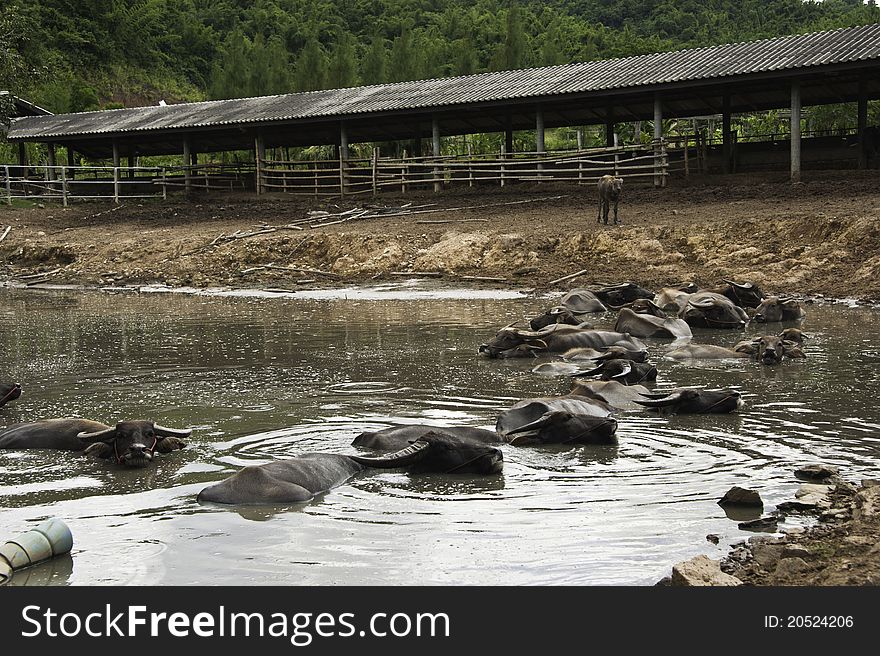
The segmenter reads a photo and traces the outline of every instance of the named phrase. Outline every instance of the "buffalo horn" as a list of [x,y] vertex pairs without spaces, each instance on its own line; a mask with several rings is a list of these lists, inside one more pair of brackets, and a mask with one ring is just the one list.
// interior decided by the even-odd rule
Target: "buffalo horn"
[[664,407],[672,405],[680,400],[682,395],[681,392],[676,392],[660,398],[647,398],[644,400],[634,400],[635,403],[647,407]]
[[393,468],[404,467],[417,461],[426,455],[430,447],[429,443],[423,440],[419,440],[407,447],[391,454],[381,457],[348,456],[352,459],[360,464],[375,468]]
[[571,416],[570,414],[562,411],[549,411],[533,421],[511,430],[507,431],[506,435],[512,435],[516,434],[536,431],[552,423],[555,419],[559,418],[564,419]]
[[731,280],[722,279],[724,283],[728,284],[736,288],[747,290],[751,290],[754,286],[754,284],[749,282],[741,284]]
[[702,299],[694,300],[688,299],[688,304],[694,307],[699,308],[707,308],[711,307],[715,304],[715,300],[712,298],[704,298]]
[[614,379],[618,378],[622,378],[628,375],[632,370],[632,365],[627,361],[622,361],[626,364],[621,365],[622,371],[614,376],[610,377]]
[[79,432],[76,437],[85,443],[95,443],[101,441],[108,442],[115,438],[116,434],[116,428],[115,427],[93,432]]
[[189,437],[192,433],[192,429],[173,429],[164,427],[154,423],[154,430],[157,435],[161,437],[173,437],[180,438]]

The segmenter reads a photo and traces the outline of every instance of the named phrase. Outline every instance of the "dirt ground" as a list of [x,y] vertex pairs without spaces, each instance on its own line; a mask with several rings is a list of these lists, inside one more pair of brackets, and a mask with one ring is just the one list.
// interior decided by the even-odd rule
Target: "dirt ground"
[[[880,172],[805,173],[804,182],[792,186],[783,174],[711,176],[689,181],[674,181],[662,191],[645,186],[625,187],[620,205],[621,226],[597,225],[595,189],[551,184],[464,188],[459,190],[325,200],[277,195],[194,196],[191,200],[125,201],[118,207],[111,204],[0,208],[0,231],[12,228],[0,245],[0,278],[30,282],[75,283],[91,285],[163,283],[173,285],[291,288],[366,281],[408,271],[441,273],[445,280],[460,282],[463,275],[501,278],[506,284],[540,288],[557,278],[586,269],[587,273],[561,286],[631,280],[653,289],[687,280],[710,286],[725,277],[753,281],[770,293],[796,293],[880,300]],[[423,205],[415,215],[353,220],[321,228],[288,225],[307,218],[310,211],[323,210],[335,213],[369,205],[396,207],[404,204]],[[229,241],[217,237],[258,230],[262,226],[276,226],[276,231]]]
[[[708,287],[725,278],[756,282],[765,292],[854,298],[880,302],[880,171],[804,173],[804,182],[792,185],[785,174],[714,176],[673,182],[665,189],[625,185],[620,205],[621,226],[597,225],[595,188],[553,184],[486,187],[324,201],[306,197],[238,195],[194,196],[189,200],[124,201],[122,205],[83,203],[72,207],[0,206],[0,234],[12,226],[0,243],[0,280],[29,284],[42,282],[99,285],[152,284],[290,289],[387,279],[400,272],[431,272],[454,284],[555,288],[631,280],[651,289],[691,280]],[[772,547],[777,560],[756,561],[753,544],[734,551],[723,567],[749,584],[794,584],[807,585],[880,583],[880,520],[876,513],[880,486],[865,494],[843,487],[834,503],[848,510],[802,534],[785,537],[786,544],[803,546],[801,562],[778,568],[785,545]],[[309,211],[337,213],[367,205],[397,207],[409,203],[421,213],[402,216],[352,220],[320,228],[309,228]],[[584,276],[550,286],[554,279],[586,269]],[[259,231],[273,227],[275,231],[229,240],[230,235]],[[467,276],[492,277],[492,281],[466,280]]]

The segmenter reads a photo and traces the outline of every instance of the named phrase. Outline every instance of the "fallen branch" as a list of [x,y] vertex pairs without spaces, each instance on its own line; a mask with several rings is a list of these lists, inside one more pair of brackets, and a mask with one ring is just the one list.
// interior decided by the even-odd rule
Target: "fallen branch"
[[395,276],[434,277],[442,277],[444,273],[435,271],[414,271],[410,272],[389,272],[388,275]]
[[589,269],[584,269],[578,272],[553,280],[546,284],[552,285],[572,279],[586,274],[591,270]]
[[100,212],[82,217],[81,216],[81,220],[85,220],[95,218],[121,209],[126,205],[120,204],[110,209]]
[[12,226],[10,224],[5,230],[0,238],[0,242],[2,242],[7,236],[11,230]]
[[415,224],[435,224],[458,223],[481,222],[489,222],[489,219],[451,219],[449,220],[419,220],[415,221]]
[[38,278],[43,278],[52,276],[57,274],[64,270],[62,268],[57,268],[48,272],[43,272],[32,274],[25,275],[21,276],[15,276],[21,280],[26,280]]
[[477,281],[503,282],[507,279],[500,277],[473,276],[460,276],[460,279],[464,280]]

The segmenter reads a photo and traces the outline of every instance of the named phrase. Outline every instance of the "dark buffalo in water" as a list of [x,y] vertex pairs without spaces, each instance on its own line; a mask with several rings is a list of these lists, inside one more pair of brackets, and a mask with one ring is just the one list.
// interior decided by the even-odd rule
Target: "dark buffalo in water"
[[593,380],[587,381],[575,379],[569,395],[583,397],[601,402],[615,409],[628,410],[641,409],[634,401],[644,399],[644,395],[650,394],[650,390],[644,386],[636,384],[629,386],[614,380],[608,381]]
[[806,316],[800,302],[794,299],[784,298],[776,296],[765,298],[759,306],[758,306],[752,319],[757,322],[761,322],[800,321]]
[[579,377],[594,376],[598,375],[600,380],[605,381],[614,380],[627,385],[631,385],[656,380],[658,373],[656,367],[648,363],[638,363],[626,360],[617,359],[604,362],[594,369],[575,375]]
[[615,345],[619,345],[636,350],[644,349],[645,345],[628,335],[615,332],[594,330],[561,324],[555,324],[536,331],[525,330],[508,326],[502,329],[488,342],[480,346],[479,352],[491,358],[530,357],[546,353],[562,353],[574,348],[585,347],[600,349]]
[[741,342],[734,347],[736,351],[747,354],[762,364],[776,364],[782,361],[783,357],[794,358],[806,358],[805,354],[796,342],[785,340],[779,336],[768,335]]
[[694,344],[692,343],[675,349],[667,353],[665,357],[678,360],[695,359],[716,359],[739,358],[749,358],[750,354],[719,346],[703,344]]
[[76,418],[62,418],[15,425],[0,431],[0,449],[50,449],[79,451],[96,458],[110,460],[129,467],[145,467],[151,463],[156,452],[167,453],[184,448],[185,444],[182,439],[191,435],[191,430],[170,429],[158,425],[151,421],[141,420],[118,422],[114,428],[96,421]]
[[609,405],[599,400],[570,396],[528,399],[519,402],[499,415],[495,429],[513,444],[537,444],[560,443],[583,444],[603,444],[614,443],[617,424],[611,417],[613,410]]
[[0,385],[0,408],[9,402],[18,399],[22,393],[22,388],[20,384],[16,383],[5,383]]
[[563,359],[575,361],[584,360],[605,361],[617,359],[631,360],[637,362],[644,362],[647,358],[647,351],[644,349],[633,350],[622,346],[610,346],[600,351],[595,349],[583,348],[572,349],[562,354]]
[[556,323],[585,326],[587,314],[606,312],[607,309],[591,291],[584,289],[576,289],[569,292],[561,299],[557,305],[547,310],[542,314],[532,319],[529,323],[531,330],[539,330],[544,327]]
[[744,283],[738,283],[733,280],[723,280],[724,285],[712,291],[714,291],[726,297],[739,307],[748,308],[757,308],[764,299],[765,295],[761,289],[752,283],[748,282]]
[[697,291],[684,291],[678,288],[668,287],[660,290],[653,298],[652,303],[657,307],[661,308],[665,313],[672,314],[677,316],[687,306],[687,299]]
[[489,444],[504,442],[504,438],[496,432],[468,426],[451,426],[441,427],[426,425],[403,425],[391,427],[377,431],[371,431],[363,432],[354,439],[351,445],[376,450],[397,450],[402,449],[429,433],[433,432],[448,435],[457,438]]
[[614,327],[615,331],[631,334],[635,337],[668,337],[673,338],[692,337],[692,332],[689,325],[683,320],[678,318],[662,318],[653,314],[635,312],[629,308],[622,308]]
[[634,402],[640,405],[663,414],[722,414],[734,412],[742,406],[742,400],[739,392],[732,390],[701,390],[689,388],[682,388],[667,392],[643,394],[644,398]]
[[678,315],[692,327],[735,329],[743,329],[749,319],[745,310],[736,305],[726,297],[713,292],[702,291],[688,296],[686,305]]
[[383,457],[348,456],[335,454],[309,453],[293,458],[243,468],[228,478],[201,491],[197,501],[236,505],[251,504],[284,504],[305,502],[344,483],[360,472],[370,469],[404,469],[411,473],[435,472],[440,473],[497,474],[503,470],[503,455],[500,450],[482,443],[435,432],[428,432],[401,450]]
[[653,293],[632,282],[627,282],[619,284],[606,286],[594,291],[598,299],[605,305],[609,307],[618,308],[639,299],[651,299],[655,296]]

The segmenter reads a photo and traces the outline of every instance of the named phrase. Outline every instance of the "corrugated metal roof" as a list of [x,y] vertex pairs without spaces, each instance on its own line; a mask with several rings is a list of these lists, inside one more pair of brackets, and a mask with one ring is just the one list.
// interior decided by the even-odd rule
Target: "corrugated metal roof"
[[678,82],[695,81],[853,62],[880,58],[880,24],[777,38],[623,58],[437,79],[251,98],[22,118],[14,120],[8,139],[42,139],[65,136],[115,134],[170,129],[208,127],[349,116],[373,113],[438,108],[448,106],[625,89]]

